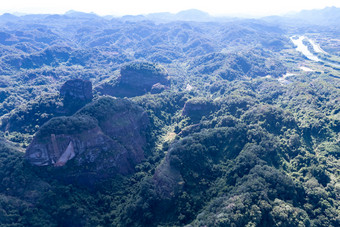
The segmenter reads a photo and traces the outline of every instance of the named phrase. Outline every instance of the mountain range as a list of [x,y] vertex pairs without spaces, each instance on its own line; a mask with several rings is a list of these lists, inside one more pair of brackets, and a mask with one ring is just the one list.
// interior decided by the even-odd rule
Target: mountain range
[[340,226],[340,181],[339,170],[340,136],[340,76],[339,9],[334,7],[288,15],[259,18],[218,18],[197,10],[182,11],[176,14],[162,13],[134,16],[113,17],[73,11],[60,15],[22,15],[2,14],[0,20],[0,226],[238,226]]

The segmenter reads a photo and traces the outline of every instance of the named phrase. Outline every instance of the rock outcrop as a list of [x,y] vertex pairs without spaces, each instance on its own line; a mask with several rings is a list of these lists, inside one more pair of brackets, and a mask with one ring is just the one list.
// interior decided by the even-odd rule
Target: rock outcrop
[[168,89],[168,87],[160,83],[157,83],[153,85],[151,89],[151,93],[153,94],[157,94],[162,92],[167,89]]
[[115,82],[111,82],[105,83],[95,88],[99,93],[104,94],[110,95],[118,97],[130,97],[139,96],[149,92],[155,93],[159,93],[168,88],[169,88],[170,84],[167,71],[163,68],[158,65],[142,62],[134,62],[136,63],[131,63],[122,67],[120,71],[120,75]]
[[79,173],[84,174],[90,173],[94,174],[100,178],[104,178],[113,174],[129,174],[134,172],[134,167],[144,159],[144,148],[147,143],[147,132],[149,121],[145,112],[138,106],[127,100],[104,97],[87,105],[72,116],[54,118],[43,125],[35,136],[32,142],[26,151],[26,158],[29,163],[39,166],[50,165],[57,166],[70,166]]
[[62,86],[60,90],[60,95],[63,99],[64,107],[67,112],[72,113],[73,113],[88,103],[92,101],[93,96],[92,93],[92,84],[91,82],[87,80],[77,79],[73,79],[65,82]]
[[214,106],[213,101],[208,99],[202,98],[195,98],[188,100],[185,104],[182,113],[182,115],[190,117],[192,120],[197,121],[195,120],[200,120],[202,116],[208,115],[210,113],[214,110]]
[[170,161],[170,157],[171,156],[167,155],[163,162],[158,166],[153,177],[153,181],[156,187],[156,191],[160,198],[165,199],[170,199],[178,195],[178,191],[179,192],[182,190],[184,181],[179,170],[175,168],[172,167]]
[[[79,79],[73,79],[65,82],[60,89],[60,95],[44,95],[36,98],[34,101],[27,103],[28,104],[11,112],[6,116],[2,117],[0,129],[4,131],[26,133],[32,134],[36,131],[36,127],[42,125],[52,118],[59,116],[72,115],[88,103],[92,101],[92,84],[90,81]],[[6,93],[2,94],[0,91],[0,101],[2,96],[6,97]]]

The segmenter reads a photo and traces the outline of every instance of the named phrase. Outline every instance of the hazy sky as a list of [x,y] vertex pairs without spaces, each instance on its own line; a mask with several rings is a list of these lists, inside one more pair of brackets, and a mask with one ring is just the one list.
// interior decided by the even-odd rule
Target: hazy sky
[[259,16],[266,15],[282,14],[293,11],[298,11],[302,9],[308,9],[323,8],[327,6],[333,6],[340,7],[340,0],[203,0],[128,0],[1,0],[0,7],[0,14],[7,12],[14,13],[14,12],[33,13],[56,13],[60,14],[72,9],[77,11],[92,12],[102,15],[110,15],[143,14],[155,12],[170,12],[175,13],[179,11],[193,8],[208,12],[213,15],[232,15],[243,14]]

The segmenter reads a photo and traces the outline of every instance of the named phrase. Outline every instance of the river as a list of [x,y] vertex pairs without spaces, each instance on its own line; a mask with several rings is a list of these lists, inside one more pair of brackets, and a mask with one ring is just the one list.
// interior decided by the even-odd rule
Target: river
[[300,52],[308,58],[308,59],[316,61],[321,61],[321,59],[320,59],[308,50],[308,48],[303,42],[304,38],[305,40],[306,38],[305,36],[301,36],[297,39],[294,38],[296,37],[290,37],[291,41],[297,46],[296,49],[296,50]]
[[307,40],[312,46],[315,52],[319,53],[328,54],[328,53],[321,49],[320,46],[315,43],[315,42],[304,36],[296,37],[298,36],[294,36],[290,37],[291,41],[297,46],[296,49],[296,50],[300,52],[306,57],[311,60],[319,62],[322,62],[326,64],[331,65],[335,67],[340,67],[340,64],[338,64],[325,60],[321,59],[311,52],[310,52],[308,48],[303,42],[303,40],[307,39]]

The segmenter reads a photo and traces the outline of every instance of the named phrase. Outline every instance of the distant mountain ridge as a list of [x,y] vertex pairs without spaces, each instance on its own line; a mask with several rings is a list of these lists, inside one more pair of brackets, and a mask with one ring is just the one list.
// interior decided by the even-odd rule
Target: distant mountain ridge
[[187,10],[181,11],[175,14],[167,12],[149,13],[151,14],[141,15],[134,15],[136,16],[131,15],[127,15],[122,17],[122,19],[129,20],[137,21],[142,20],[148,20],[165,22],[170,21],[193,21],[202,22],[215,21],[219,19],[219,18],[210,15],[206,12],[195,9],[191,9]]
[[323,9],[305,10],[301,11],[297,13],[288,15],[286,17],[295,19],[307,22],[307,23],[321,25],[338,25],[340,20],[340,8],[334,7],[327,7]]
[[[121,19],[125,21],[142,21],[149,20],[157,22],[184,21],[209,22],[222,22],[237,18],[254,18],[251,16],[246,16],[242,15],[238,16],[215,16],[203,11],[195,9],[187,9],[189,10],[184,10],[177,13],[163,12],[152,13],[143,15],[125,15],[120,17],[112,15],[100,16],[92,12],[88,13],[72,10],[68,11],[64,14],[59,15],[74,18],[102,18],[110,20],[113,19]],[[337,25],[340,20],[340,8],[332,7],[327,7],[323,9],[303,10],[299,12],[285,15],[283,16],[274,16],[276,15],[261,17],[271,21],[278,21],[282,23],[293,23],[293,22],[314,24],[321,25]],[[54,15],[56,14],[17,14],[5,13],[0,16],[0,21],[6,21],[6,22],[20,19],[24,19],[32,16],[35,18],[41,16]]]
[[[232,18],[218,18],[197,10],[188,10],[177,14],[165,13],[118,17],[71,11],[65,14],[0,15],[0,226],[74,226],[78,227],[97,226],[191,226],[252,226],[256,227],[289,226],[323,227],[340,226],[340,173],[338,169],[340,154],[340,28],[334,24],[335,13],[315,12],[315,17],[325,18],[311,25],[307,16],[299,20],[299,14],[256,19]],[[305,49],[320,61],[308,58]]]

